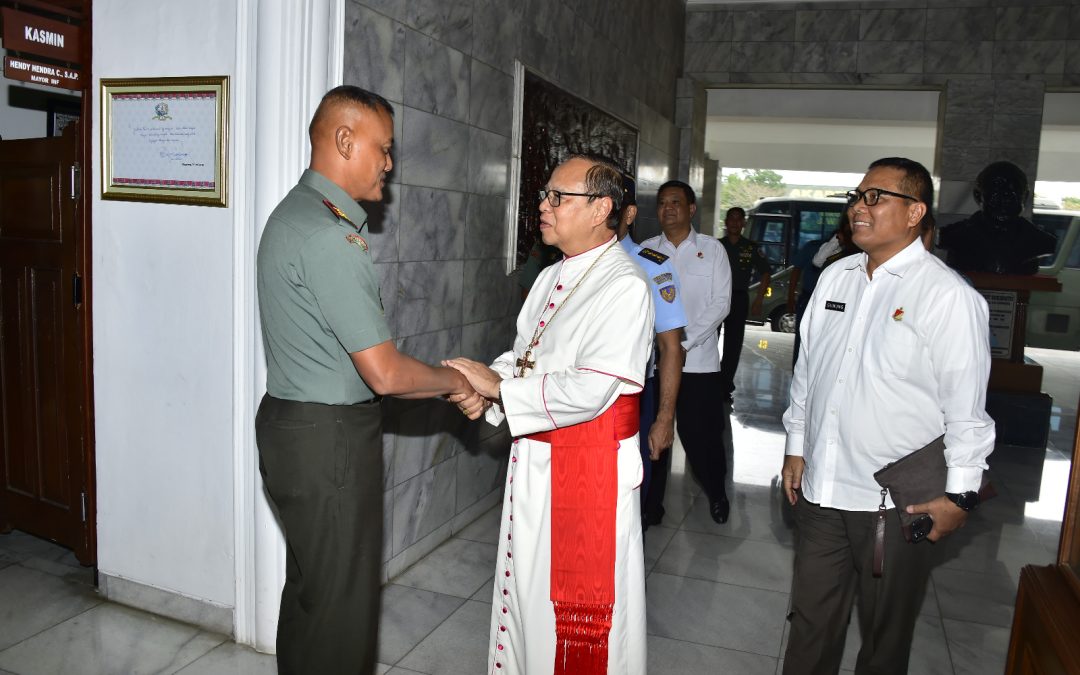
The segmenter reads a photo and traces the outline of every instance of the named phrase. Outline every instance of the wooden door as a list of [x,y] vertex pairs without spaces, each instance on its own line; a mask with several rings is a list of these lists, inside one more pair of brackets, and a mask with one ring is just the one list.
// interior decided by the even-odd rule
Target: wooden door
[[77,161],[81,138],[76,124],[63,137],[0,141],[0,530],[19,529],[69,547],[85,565],[93,562],[88,505],[89,470],[83,434],[84,380],[82,376],[82,281],[77,273],[78,253],[77,240],[81,178]]

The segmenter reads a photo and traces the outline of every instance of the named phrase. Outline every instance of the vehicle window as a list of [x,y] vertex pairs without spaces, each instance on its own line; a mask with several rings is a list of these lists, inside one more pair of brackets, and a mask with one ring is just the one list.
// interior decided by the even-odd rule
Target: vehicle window
[[[841,210],[804,210],[800,212],[798,240],[793,247],[797,250],[810,241],[823,239],[838,228],[841,215]],[[838,209],[842,207],[837,205]]]
[[757,220],[755,224],[755,238],[774,271],[787,266],[788,262],[785,249],[785,232],[789,221],[785,219],[773,219],[763,218]]
[[[1048,260],[1055,260],[1062,247],[1072,225],[1078,218],[1070,214],[1064,213],[1058,213],[1034,212],[1032,218],[1032,222],[1041,229],[1056,236],[1057,240],[1054,255],[1047,258],[1043,264],[1049,264]],[[1080,269],[1080,237],[1077,237],[1063,267],[1071,269]]]

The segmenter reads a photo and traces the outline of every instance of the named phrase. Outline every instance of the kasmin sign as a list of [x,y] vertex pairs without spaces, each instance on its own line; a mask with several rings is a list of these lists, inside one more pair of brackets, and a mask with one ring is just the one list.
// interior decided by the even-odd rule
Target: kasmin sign
[[7,50],[54,59],[70,63],[79,63],[79,27],[74,25],[5,7],[1,9],[4,28],[3,35],[3,46]]

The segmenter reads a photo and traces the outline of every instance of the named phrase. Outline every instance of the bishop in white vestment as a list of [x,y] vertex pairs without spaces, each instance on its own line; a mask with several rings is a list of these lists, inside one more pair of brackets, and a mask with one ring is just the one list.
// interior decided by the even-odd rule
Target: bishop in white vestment
[[[488,422],[497,425],[505,419],[514,438],[505,488],[495,580],[487,672],[522,675],[577,673],[645,674],[646,668],[645,599],[639,488],[642,472],[637,431],[637,401],[652,347],[654,310],[646,277],[621,246],[601,213],[601,228],[586,230],[592,238],[575,238],[574,219],[589,217],[598,198],[585,173],[596,161],[573,157],[554,171],[541,203],[541,232],[567,255],[564,259],[541,272],[518,317],[514,348],[498,357],[489,368],[459,358],[448,362],[464,372],[480,393],[500,400],[485,413]],[[571,464],[574,475],[560,477],[560,433],[591,427],[608,419],[615,429],[609,448],[595,456],[610,463],[611,516],[606,527],[590,521],[602,508],[573,511],[564,495],[592,477],[591,464]],[[613,554],[603,573],[613,577],[613,602],[607,617],[597,619],[587,605],[565,603],[558,638],[552,582],[563,585],[559,565],[586,558],[606,546]],[[606,649],[599,666],[585,664],[580,655]],[[611,211],[617,211],[622,177],[615,172],[616,190]],[[581,461],[580,446],[571,444],[570,461]],[[487,385],[473,381],[481,368],[491,380]],[[561,593],[581,597],[571,580]],[[584,645],[575,656],[573,644]],[[600,649],[589,641],[598,636]]]

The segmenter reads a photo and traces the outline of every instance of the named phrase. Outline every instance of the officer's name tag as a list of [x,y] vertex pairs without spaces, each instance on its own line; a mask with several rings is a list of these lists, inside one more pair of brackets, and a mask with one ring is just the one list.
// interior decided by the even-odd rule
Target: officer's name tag
[[846,304],[844,303],[833,301],[826,301],[825,308],[832,311],[844,312],[845,310]]

